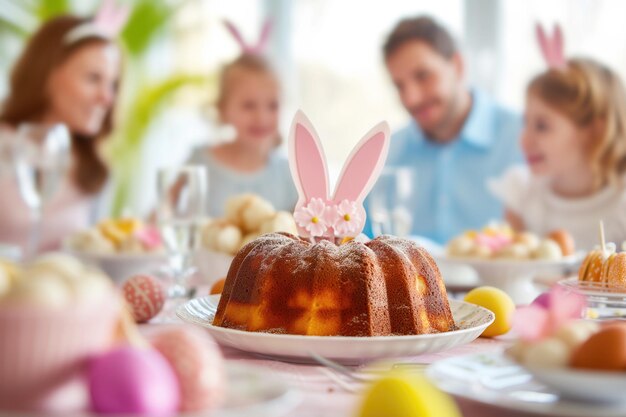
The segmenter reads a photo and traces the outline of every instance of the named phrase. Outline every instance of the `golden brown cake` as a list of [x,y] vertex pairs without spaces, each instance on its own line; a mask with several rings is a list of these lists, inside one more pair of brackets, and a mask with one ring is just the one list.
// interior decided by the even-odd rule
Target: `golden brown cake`
[[626,288],[626,252],[611,253],[607,256],[600,250],[593,250],[586,257],[579,271],[579,281],[600,283],[610,287],[618,287],[622,289]]
[[213,325],[249,331],[310,335],[372,336],[423,334],[451,331],[455,328],[443,281],[435,261],[427,252],[412,241],[389,236],[382,236],[366,243],[351,241],[338,246],[328,240],[315,243],[285,233],[273,233],[262,236],[242,248],[231,263]]

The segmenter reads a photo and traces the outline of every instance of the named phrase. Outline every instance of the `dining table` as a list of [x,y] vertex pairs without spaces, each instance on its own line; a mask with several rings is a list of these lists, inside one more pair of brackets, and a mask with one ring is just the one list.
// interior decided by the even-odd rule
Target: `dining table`
[[[279,381],[294,389],[300,396],[299,405],[285,416],[292,417],[311,417],[334,416],[356,417],[365,394],[367,387],[362,384],[352,384],[336,372],[325,366],[314,364],[292,363],[265,357],[226,346],[220,347],[227,364],[235,364],[258,369],[271,380]],[[513,338],[507,335],[493,338],[479,338],[468,344],[437,353],[411,357],[393,358],[385,361],[385,366],[389,365],[389,371],[395,366],[414,372],[422,373],[428,364],[452,357],[464,355],[497,353],[502,351],[513,343]],[[526,417],[539,415],[505,410],[499,407],[453,397],[464,417]],[[176,306],[170,300],[159,317],[149,323],[140,325],[140,331],[147,334],[163,326],[187,325],[175,315]],[[370,364],[349,367],[356,372],[371,366]]]

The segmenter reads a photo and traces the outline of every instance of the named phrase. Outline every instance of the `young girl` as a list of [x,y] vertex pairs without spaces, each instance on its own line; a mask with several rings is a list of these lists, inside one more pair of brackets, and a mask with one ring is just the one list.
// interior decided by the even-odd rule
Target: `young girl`
[[561,227],[571,232],[579,249],[590,249],[599,243],[599,221],[604,220],[607,240],[620,243],[626,239],[626,94],[622,83],[617,75],[604,65],[589,59],[570,59],[560,68],[549,69],[532,80],[527,90],[526,115],[525,127],[521,137],[521,144],[528,166],[512,168],[500,179],[490,183],[492,191],[506,204],[506,219],[518,230],[528,230],[542,235]]
[[217,106],[220,122],[233,126],[236,131],[236,137],[234,141],[211,147],[206,147],[195,149],[188,163],[205,165],[208,169],[208,216],[223,216],[227,199],[232,196],[243,193],[255,193],[269,201],[279,210],[292,211],[297,201],[297,193],[292,181],[287,159],[278,155],[275,149],[282,143],[278,131],[279,97],[279,84],[276,76],[269,64],[263,57],[252,53],[246,53],[225,67],[221,76]]

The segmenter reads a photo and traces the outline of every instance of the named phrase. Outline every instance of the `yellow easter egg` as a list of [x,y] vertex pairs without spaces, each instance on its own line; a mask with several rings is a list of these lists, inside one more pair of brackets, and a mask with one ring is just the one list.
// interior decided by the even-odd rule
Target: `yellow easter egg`
[[508,332],[511,328],[513,314],[515,310],[515,305],[510,296],[503,291],[494,287],[486,286],[473,289],[465,296],[464,301],[481,306],[491,311],[495,314],[495,321],[482,333],[481,337],[492,337],[502,335]]
[[448,395],[437,388],[423,376],[396,373],[391,375],[384,377],[373,384],[368,390],[360,407],[358,417],[462,417],[453,399]]

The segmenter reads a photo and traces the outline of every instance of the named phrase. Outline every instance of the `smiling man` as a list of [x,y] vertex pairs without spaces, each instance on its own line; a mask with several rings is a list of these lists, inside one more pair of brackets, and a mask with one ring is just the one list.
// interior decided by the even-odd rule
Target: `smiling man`
[[414,173],[414,191],[410,209],[413,219],[412,234],[428,237],[441,244],[466,229],[479,228],[490,220],[502,218],[502,206],[489,192],[486,186],[487,180],[500,175],[507,167],[522,160],[518,139],[521,128],[521,118],[495,102],[487,94],[466,86],[464,61],[453,38],[447,30],[429,17],[418,17],[401,21],[390,34],[383,49],[386,66],[402,103],[413,119],[408,126],[393,134],[386,167],[410,167]]

